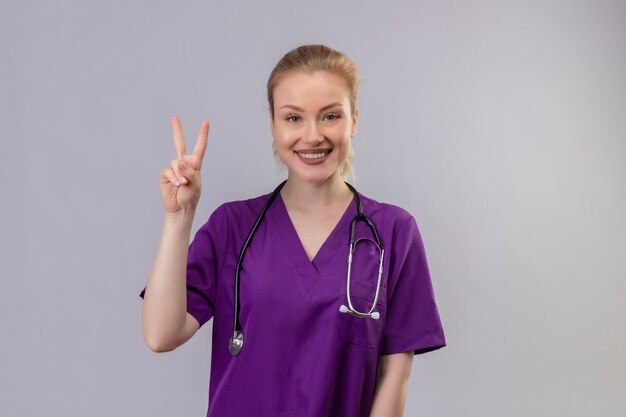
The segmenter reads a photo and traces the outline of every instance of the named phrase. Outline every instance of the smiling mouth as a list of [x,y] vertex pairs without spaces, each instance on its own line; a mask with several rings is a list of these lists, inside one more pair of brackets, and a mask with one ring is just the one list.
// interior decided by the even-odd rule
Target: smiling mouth
[[305,159],[310,159],[312,160],[324,158],[327,155],[332,152],[332,149],[315,149],[313,150],[307,150],[295,151],[293,152],[297,154],[300,156]]

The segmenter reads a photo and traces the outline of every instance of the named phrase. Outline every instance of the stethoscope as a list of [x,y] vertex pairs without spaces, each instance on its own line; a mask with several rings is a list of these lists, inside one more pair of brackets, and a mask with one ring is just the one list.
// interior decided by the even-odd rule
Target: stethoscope
[[[346,182],[345,183],[352,192],[356,200],[358,212],[351,221],[346,292],[348,305],[341,305],[339,311],[343,313],[349,313],[360,318],[366,318],[379,319],[380,315],[378,311],[374,311],[378,299],[383,269],[383,261],[384,251],[378,234],[376,228],[370,219],[363,214],[362,209],[361,201],[358,193],[353,186]],[[352,256],[358,242],[365,242],[373,244],[379,250],[379,262],[378,275],[374,299],[371,307],[368,312],[360,312],[353,306],[351,298],[350,289]],[[257,228],[265,214],[267,209],[287,181],[285,180],[279,184],[266,201],[244,243],[239,256],[235,274],[234,313],[233,336],[231,336],[229,343],[229,351],[234,356],[239,354],[243,346],[244,339],[239,319],[240,307],[240,273],[244,255]],[[354,236],[356,222],[360,220],[366,222],[374,234],[375,240],[365,237],[359,239],[355,241]]]

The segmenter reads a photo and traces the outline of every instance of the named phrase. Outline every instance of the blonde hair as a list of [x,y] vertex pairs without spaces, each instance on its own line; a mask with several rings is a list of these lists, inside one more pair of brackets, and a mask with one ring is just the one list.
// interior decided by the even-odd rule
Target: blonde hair
[[[286,53],[278,62],[270,74],[267,84],[267,96],[272,120],[274,116],[274,90],[284,76],[291,72],[301,72],[310,73],[316,71],[327,71],[340,76],[345,80],[348,91],[350,106],[351,118],[355,116],[358,89],[360,80],[357,65],[343,53],[324,45],[319,44],[301,45]],[[350,172],[354,178],[353,162],[354,152],[352,149],[347,159],[340,168],[340,174],[345,180]],[[273,154],[276,161],[280,166],[284,166],[277,153],[274,140],[272,146]]]

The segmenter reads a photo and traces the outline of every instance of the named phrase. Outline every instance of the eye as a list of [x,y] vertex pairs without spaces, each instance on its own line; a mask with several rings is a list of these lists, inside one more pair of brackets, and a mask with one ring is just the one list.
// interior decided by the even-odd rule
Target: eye
[[[332,121],[333,120],[339,119],[341,116],[338,114],[334,113],[330,113],[326,115],[325,114],[324,119]],[[327,119],[328,118],[330,119]]]
[[[291,114],[287,116],[285,120],[287,120],[289,122],[295,122],[299,120],[299,117],[300,116]],[[294,120],[295,119],[297,120]]]

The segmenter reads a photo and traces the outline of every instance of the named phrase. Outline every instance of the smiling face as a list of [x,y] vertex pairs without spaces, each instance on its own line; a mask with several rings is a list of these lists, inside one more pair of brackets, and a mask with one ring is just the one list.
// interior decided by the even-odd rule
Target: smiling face
[[334,176],[340,176],[340,167],[348,159],[351,149],[351,139],[356,131],[358,108],[352,118],[348,89],[342,77],[327,71],[316,71],[312,73],[296,72],[284,74],[274,91],[274,116],[271,122],[273,136],[275,140],[278,156],[289,169],[289,178],[296,176],[303,181],[319,183],[335,179]]

